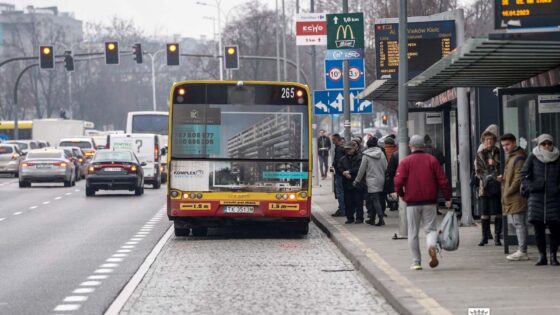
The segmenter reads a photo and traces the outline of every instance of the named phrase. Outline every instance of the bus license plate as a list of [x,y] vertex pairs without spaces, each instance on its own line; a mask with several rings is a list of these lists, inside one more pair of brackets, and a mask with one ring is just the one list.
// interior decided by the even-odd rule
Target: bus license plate
[[254,207],[250,206],[225,206],[224,211],[224,213],[254,213]]

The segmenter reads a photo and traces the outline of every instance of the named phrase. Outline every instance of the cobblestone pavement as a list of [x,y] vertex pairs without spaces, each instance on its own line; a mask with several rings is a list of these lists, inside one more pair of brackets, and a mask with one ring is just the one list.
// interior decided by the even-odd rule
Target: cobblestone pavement
[[397,314],[383,297],[355,270],[351,264],[316,226],[311,225],[309,236],[288,238],[275,231],[265,230],[256,231],[222,230],[205,238],[171,238],[122,310],[122,314]]

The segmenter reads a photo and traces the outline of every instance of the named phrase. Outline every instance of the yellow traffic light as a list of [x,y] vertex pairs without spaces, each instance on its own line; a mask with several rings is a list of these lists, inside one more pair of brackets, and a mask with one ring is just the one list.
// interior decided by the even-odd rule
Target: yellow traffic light
[[229,47],[227,51],[229,55],[233,55],[235,52],[235,48],[233,47]]
[[168,46],[169,51],[171,52],[175,52],[177,48],[176,45],[172,44]]
[[115,45],[114,43],[108,43],[107,48],[110,50],[114,50],[116,46]]
[[51,51],[50,47],[44,47],[43,50],[43,54],[46,55],[50,54],[51,52]]

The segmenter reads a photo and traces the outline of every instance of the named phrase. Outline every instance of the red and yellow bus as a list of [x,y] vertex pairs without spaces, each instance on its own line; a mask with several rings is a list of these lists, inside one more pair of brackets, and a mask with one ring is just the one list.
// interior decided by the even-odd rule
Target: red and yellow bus
[[203,236],[207,234],[208,228],[247,223],[283,225],[291,232],[304,235],[308,233],[311,209],[311,99],[307,86],[296,83],[248,81],[184,81],[173,84],[170,95],[168,173],[167,215],[174,222],[175,236],[188,236],[191,231],[194,236]]

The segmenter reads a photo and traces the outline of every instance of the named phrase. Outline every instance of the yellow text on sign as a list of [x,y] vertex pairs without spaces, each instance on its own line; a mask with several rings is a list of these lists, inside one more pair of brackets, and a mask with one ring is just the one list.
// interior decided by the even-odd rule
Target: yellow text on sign
[[275,203],[270,203],[269,206],[269,210],[274,210],[293,211],[298,211],[299,209],[299,204],[293,204]]
[[211,208],[211,204],[209,203],[181,203],[180,206],[180,210],[210,210]]

